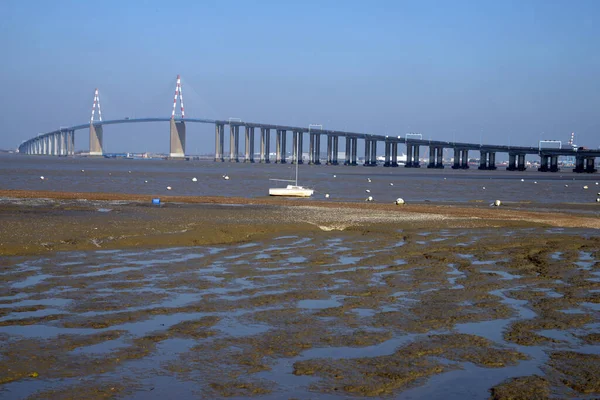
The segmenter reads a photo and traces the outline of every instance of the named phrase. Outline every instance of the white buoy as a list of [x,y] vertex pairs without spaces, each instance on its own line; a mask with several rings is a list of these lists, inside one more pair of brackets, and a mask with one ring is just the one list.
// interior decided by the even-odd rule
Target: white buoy
[[370,193],[370,190],[368,189],[365,190],[366,193]]
[[599,182],[595,182],[595,185],[599,185]]
[[599,202],[600,204],[600,198],[598,198],[597,197],[596,202]]
[[44,176],[40,176],[40,179],[43,180],[46,178]]
[[83,169],[81,169],[81,172],[85,172],[85,170]]
[[444,180],[448,179],[444,177]]
[[365,201],[371,202],[373,201],[373,197],[372,196],[368,196]]
[[400,198],[397,198],[395,202],[396,205],[401,205],[405,204],[405,203],[404,199]]
[[222,177],[226,180],[229,180],[231,178],[227,175],[225,175]]
[[563,185],[566,187],[568,187],[568,184]]
[[537,184],[537,181],[534,181],[534,184]]
[[333,178],[336,178],[336,175],[333,175]]
[[521,182],[524,182],[524,179],[521,179]]
[[109,176],[111,176],[113,174],[109,172]]
[[588,189],[588,187],[589,186],[585,185],[584,184],[583,189]]
[[197,182],[197,178],[195,177],[193,177],[192,180],[193,182]]
[[169,186],[168,185],[166,189],[168,190],[170,190],[173,189]]
[[394,184],[392,183],[390,183],[390,186],[394,186]]
[[495,200],[493,204],[493,205],[497,207],[501,205],[501,201],[499,200]]
[[129,170],[128,173],[132,174],[131,173],[133,172]]
[[370,184],[371,180],[370,177],[369,179],[368,177],[367,179]]
[[485,186],[481,188],[484,190],[487,188]]
[[328,194],[329,193],[325,194],[325,198],[329,198],[331,196]]
[[145,179],[144,183],[148,183],[147,179],[146,181]]

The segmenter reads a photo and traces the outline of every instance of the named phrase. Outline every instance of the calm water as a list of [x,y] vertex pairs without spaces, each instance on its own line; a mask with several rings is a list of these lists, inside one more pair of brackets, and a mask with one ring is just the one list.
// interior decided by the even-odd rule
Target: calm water
[[[63,158],[44,156],[5,155],[0,155],[0,189],[48,190],[54,191],[108,192],[161,195],[234,196],[258,198],[266,196],[268,188],[286,184],[268,179],[294,179],[294,164],[272,164],[216,163],[209,161],[133,160],[129,159]],[[556,173],[543,173],[536,170],[517,172],[506,171],[502,168],[495,171],[480,171],[473,167],[468,170],[454,170],[448,167],[442,170],[405,168],[363,167],[300,165],[299,170],[299,184],[316,189],[313,199],[322,200],[328,192],[331,201],[364,201],[369,194],[378,202],[392,202],[400,196],[409,202],[476,202],[487,204],[499,198],[505,205],[515,202],[545,205],[571,203],[594,203],[600,191],[598,174],[577,174],[567,170]],[[229,180],[222,179],[224,174],[230,176]],[[197,182],[191,181],[196,176]]]

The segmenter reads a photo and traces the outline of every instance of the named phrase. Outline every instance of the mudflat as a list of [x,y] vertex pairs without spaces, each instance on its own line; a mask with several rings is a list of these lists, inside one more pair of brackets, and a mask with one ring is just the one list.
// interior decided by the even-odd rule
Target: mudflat
[[163,206],[150,205],[151,196],[20,191],[2,191],[0,195],[0,246],[3,262],[0,284],[0,397],[19,398],[249,398],[338,398],[383,396],[387,398],[578,398],[600,396],[600,220],[591,214],[496,207],[310,202],[264,198],[162,197]]

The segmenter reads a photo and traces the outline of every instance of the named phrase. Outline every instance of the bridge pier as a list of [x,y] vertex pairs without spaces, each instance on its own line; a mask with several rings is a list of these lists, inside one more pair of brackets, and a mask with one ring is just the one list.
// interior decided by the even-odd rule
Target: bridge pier
[[480,164],[478,168],[480,170],[487,170],[487,160],[488,154],[486,151],[480,150]]
[[436,148],[432,146],[429,146],[429,156],[427,168],[435,168],[436,166],[436,159],[435,155],[436,151]]
[[518,154],[517,159],[517,169],[520,171],[525,171],[526,169],[525,158],[525,154]]
[[244,162],[247,162],[254,163],[254,127],[246,126],[245,127],[245,157]]
[[593,173],[598,171],[595,167],[595,157],[576,156],[576,165],[572,172],[581,173],[585,172],[588,173]]
[[370,160],[371,154],[371,147],[372,143],[371,140],[367,139],[365,139],[365,149],[363,166],[371,166]]
[[298,162],[298,154],[299,140],[298,136],[299,132],[297,131],[293,131],[292,136],[293,145],[292,148],[292,155],[291,162],[294,164]]
[[487,165],[488,170],[495,170],[497,169],[495,159],[496,152],[489,152],[488,155],[488,167]]
[[276,130],[276,147],[275,162],[276,164],[281,162],[281,130],[277,129]]
[[282,129],[281,134],[281,148],[282,152],[281,163],[286,165],[287,161],[287,131]]
[[176,122],[173,118],[170,121],[170,151],[169,158],[184,158],[185,156],[186,127],[184,121],[180,121]]
[[469,169],[468,158],[468,149],[463,149],[462,152],[462,160],[461,167],[463,169]]
[[348,136],[345,136],[345,158],[344,165],[351,165],[351,156],[352,152],[351,148],[352,140],[353,139]]
[[338,165],[338,161],[339,145],[339,136],[334,136],[333,139],[333,157],[332,164],[334,165]]
[[557,172],[559,171],[558,162],[558,156],[553,155],[553,156],[550,157],[550,171],[553,172]]
[[549,167],[548,165],[550,156],[546,155],[540,155],[540,166],[538,169],[538,171],[545,172],[549,171]]
[[90,138],[90,142],[89,155],[92,156],[103,156],[103,125],[95,125],[92,123],[90,123],[89,134]]
[[334,140],[335,136],[327,134],[327,150],[326,165],[333,165],[334,163]]
[[390,142],[386,140],[384,143],[385,147],[384,154],[384,162],[383,166],[386,167],[390,167],[391,165],[390,161],[391,157],[391,142]]
[[316,133],[310,133],[309,156],[309,164],[316,165],[320,165],[320,134]]
[[230,149],[229,162],[239,162],[239,126],[237,125],[230,124]]
[[224,160],[224,125],[216,123],[215,126],[215,156],[214,161],[223,162]]
[[420,149],[418,144],[408,144],[407,142],[406,146],[407,150],[407,163],[406,161],[405,167],[410,168],[420,168],[419,153]]
[[261,127],[261,139],[260,162],[262,163],[270,163],[270,129],[268,128]]
[[443,158],[443,147],[437,147],[436,168],[439,169],[444,169]]
[[516,164],[516,156],[518,156],[514,153],[509,153],[509,158],[508,165],[506,169],[506,170],[511,171],[513,171],[517,169]]
[[398,167],[397,152],[398,154],[398,143],[396,142],[392,142],[390,143],[391,147],[391,155],[390,166],[393,167]]

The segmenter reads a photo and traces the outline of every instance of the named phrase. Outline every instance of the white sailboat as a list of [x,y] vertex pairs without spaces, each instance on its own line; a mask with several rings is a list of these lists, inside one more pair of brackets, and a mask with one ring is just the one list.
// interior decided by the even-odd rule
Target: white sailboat
[[314,191],[315,190],[307,188],[298,185],[298,160],[302,157],[302,153],[298,150],[299,138],[300,134],[298,133],[296,143],[296,159],[295,176],[295,180],[271,179],[269,180],[289,182],[294,182],[294,184],[290,184],[283,188],[269,188],[269,195],[272,196],[299,197],[309,197],[313,195]]

